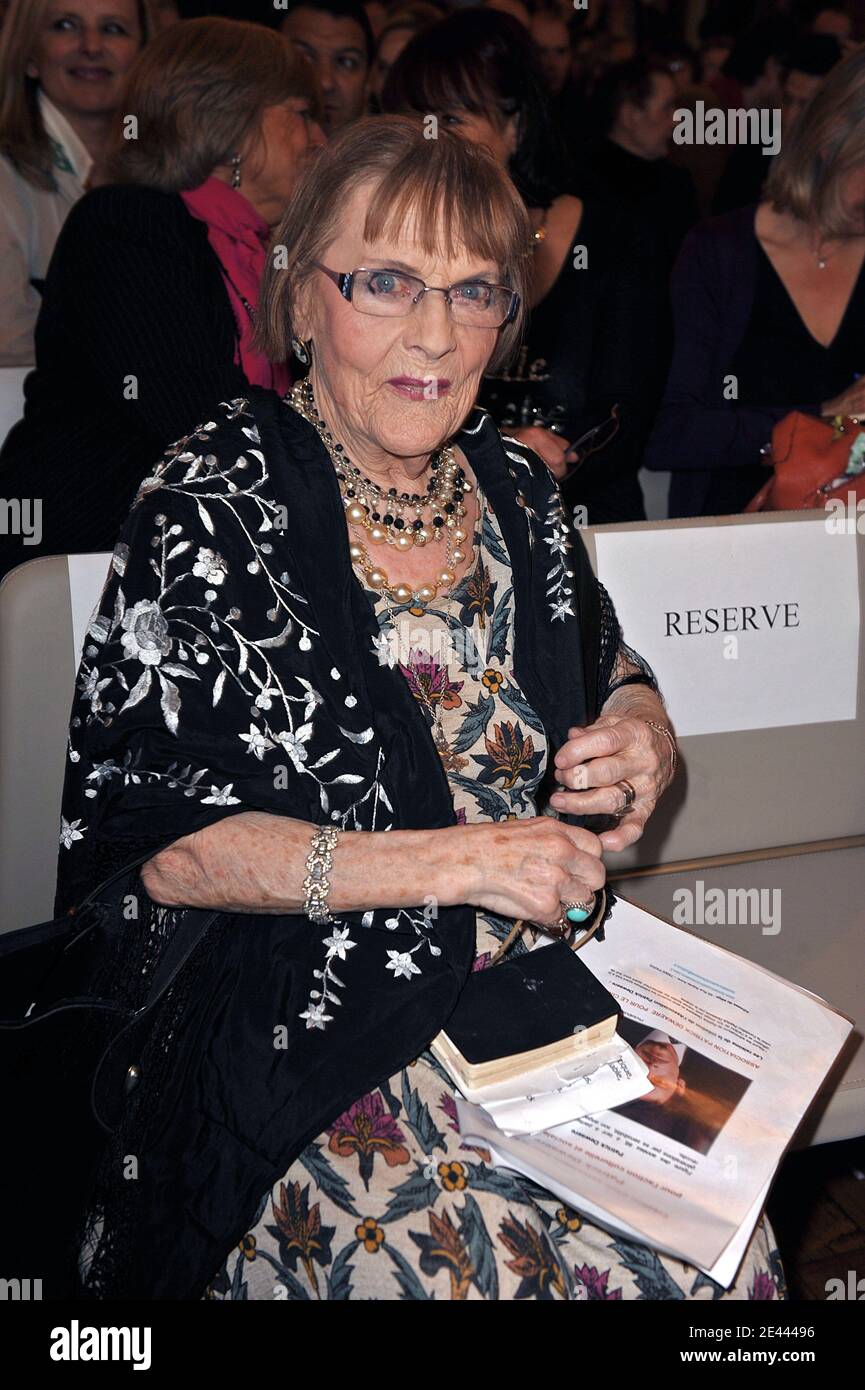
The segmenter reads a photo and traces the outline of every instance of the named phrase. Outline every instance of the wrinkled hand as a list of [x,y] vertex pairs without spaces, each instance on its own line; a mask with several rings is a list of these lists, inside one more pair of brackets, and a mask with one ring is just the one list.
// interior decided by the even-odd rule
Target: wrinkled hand
[[504,917],[549,924],[559,923],[564,901],[587,901],[604,886],[606,875],[599,836],[589,831],[543,815],[538,817],[464,826],[447,832],[451,836],[459,835],[459,842],[452,840],[449,850],[452,877],[460,862],[470,867],[469,887],[460,899]]
[[570,728],[568,740],[555,755],[556,778],[568,791],[554,793],[550,799],[553,809],[573,815],[608,814],[621,810],[625,792],[614,784],[624,779],[632,785],[637,796],[628,812],[614,829],[602,832],[598,837],[604,850],[621,850],[639,839],[659,797],[672,779],[672,760],[669,744],[664,735],[637,717],[603,714],[588,728]]
[[571,445],[556,432],[539,426],[528,426],[524,427],[504,427],[503,432],[529,446],[541,457],[558,481],[565,476],[572,465],[573,460],[567,457]]

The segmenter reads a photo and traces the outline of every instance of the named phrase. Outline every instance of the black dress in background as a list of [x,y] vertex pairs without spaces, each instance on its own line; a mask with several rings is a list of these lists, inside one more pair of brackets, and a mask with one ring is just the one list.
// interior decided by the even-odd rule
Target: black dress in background
[[[580,222],[556,281],[531,313],[527,333],[517,361],[504,375],[484,377],[479,400],[503,429],[535,424],[552,427],[571,443],[608,419],[613,406],[618,404],[620,425],[612,440],[583,463],[562,489],[569,506],[585,505],[589,524],[644,519],[644,503],[637,476],[650,418],[646,366],[654,361],[652,338],[655,321],[651,304],[653,275],[629,230],[605,204],[586,200]],[[584,266],[575,255],[575,248],[585,248]]]
[[582,195],[602,199],[628,215],[634,225],[640,224],[646,237],[651,239],[653,254],[657,256],[663,277],[668,275],[685,236],[698,219],[698,209],[693,181],[689,172],[674,165],[667,159],[648,160],[632,154],[612,140],[606,139],[585,148],[575,159],[577,190]]
[[713,213],[719,215],[731,210],[760,202],[764,185],[769,173],[774,156],[764,154],[761,145],[740,145],[732,148],[725,168],[721,176],[713,202]]
[[[785,405],[817,415],[821,403],[842,393],[865,368],[865,262],[859,272],[838,331],[828,348],[823,346],[810,334],[775,268],[758,241],[756,290],[746,333],[731,362],[728,372],[737,378],[739,404],[746,406]],[[753,465],[714,471],[703,511],[707,516],[740,512],[771,475],[769,468],[756,461]]]
[[217,259],[208,241],[206,226],[189,214],[180,196],[139,186],[106,186],[87,193],[72,210],[61,232],[48,271],[35,336],[37,368],[26,379],[24,419],[12,429],[0,454],[0,497],[42,500],[42,543],[26,546],[19,536],[0,536],[0,574],[40,555],[111,550],[140,483],[170,445],[206,420],[217,402],[243,395],[249,383],[234,358],[238,330]]

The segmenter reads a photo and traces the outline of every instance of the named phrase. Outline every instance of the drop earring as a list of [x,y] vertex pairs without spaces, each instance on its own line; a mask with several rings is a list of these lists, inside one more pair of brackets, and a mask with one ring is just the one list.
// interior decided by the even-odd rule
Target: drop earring
[[240,154],[236,154],[231,158],[232,172],[231,187],[235,189],[239,189],[241,182],[241,177],[240,170],[241,158]]
[[290,341],[293,354],[302,366],[309,366],[311,362],[311,354],[312,344],[311,340],[304,341],[293,335]]

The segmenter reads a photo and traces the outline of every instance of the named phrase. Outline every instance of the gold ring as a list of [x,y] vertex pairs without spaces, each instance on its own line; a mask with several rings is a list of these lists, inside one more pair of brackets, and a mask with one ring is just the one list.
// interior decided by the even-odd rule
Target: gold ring
[[636,798],[636,793],[631,783],[623,779],[619,781],[616,785],[623,790],[625,798],[624,804],[617,810],[612,813],[616,818],[620,818],[626,815],[630,810]]

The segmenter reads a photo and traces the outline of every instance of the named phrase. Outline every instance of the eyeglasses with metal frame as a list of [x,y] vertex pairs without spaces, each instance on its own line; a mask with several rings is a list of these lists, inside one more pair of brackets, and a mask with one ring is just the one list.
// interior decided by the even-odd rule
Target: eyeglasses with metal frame
[[387,267],[375,268],[359,267],[350,272],[337,272],[315,260],[314,265],[335,283],[340,293],[358,312],[381,317],[403,317],[410,314],[425,293],[443,292],[454,322],[466,325],[487,328],[500,328],[514,319],[520,304],[520,295],[509,287],[492,283],[482,279],[469,279],[443,287],[427,286],[420,277],[398,269]]

